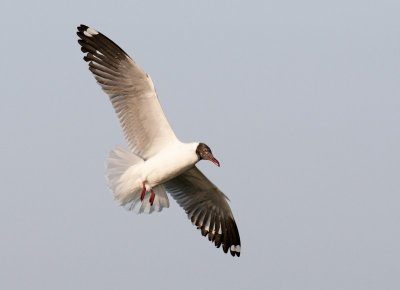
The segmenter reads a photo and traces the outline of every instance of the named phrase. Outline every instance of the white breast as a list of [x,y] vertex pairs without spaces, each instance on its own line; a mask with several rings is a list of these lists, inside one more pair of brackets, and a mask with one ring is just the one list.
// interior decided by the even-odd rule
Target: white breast
[[199,143],[185,143],[177,142],[166,147],[157,154],[146,161],[143,165],[143,180],[147,180],[147,183],[152,187],[163,183],[179,175],[195,165],[198,160],[196,149]]

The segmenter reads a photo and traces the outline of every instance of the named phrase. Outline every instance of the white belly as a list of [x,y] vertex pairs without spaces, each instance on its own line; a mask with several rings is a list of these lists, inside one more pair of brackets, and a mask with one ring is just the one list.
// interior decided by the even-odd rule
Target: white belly
[[167,181],[179,175],[195,165],[198,160],[197,154],[195,152],[198,143],[183,144],[185,143],[178,143],[165,148],[156,155],[145,161],[143,165],[143,175],[142,177],[152,188]]

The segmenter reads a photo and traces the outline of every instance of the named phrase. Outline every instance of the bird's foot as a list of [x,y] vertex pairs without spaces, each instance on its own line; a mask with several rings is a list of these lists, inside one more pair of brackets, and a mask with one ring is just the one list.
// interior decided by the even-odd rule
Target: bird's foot
[[[142,185],[142,189],[140,194],[140,198],[143,203],[143,201],[145,196],[146,190],[145,182],[143,182]],[[150,196],[149,201],[151,206],[153,205],[155,198],[155,193],[152,188],[150,191]]]
[[155,194],[153,190],[151,188],[150,194],[151,192],[149,200],[151,206],[152,206],[155,198]]
[[146,191],[145,182],[142,183],[142,188],[140,197],[141,201],[143,201],[145,196]]

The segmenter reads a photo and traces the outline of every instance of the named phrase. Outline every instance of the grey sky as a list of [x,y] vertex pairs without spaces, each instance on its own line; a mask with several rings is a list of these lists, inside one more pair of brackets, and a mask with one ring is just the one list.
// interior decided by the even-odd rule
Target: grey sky
[[[305,289],[400,289],[400,255],[400,113],[400,1],[384,1],[68,1],[57,3],[53,1],[4,1],[0,2],[2,104],[0,111],[2,193],[0,197],[0,289]],[[215,248],[188,221],[183,210],[172,200],[170,208],[158,214],[137,216],[117,206],[107,188],[104,176],[104,158],[115,145],[124,143],[120,127],[108,99],[90,74],[77,44],[76,27],[82,23],[95,27],[115,41],[136,60],[153,79],[165,112],[177,135],[184,141],[205,141],[222,164],[220,169],[205,162],[199,166],[229,197],[242,239],[242,256],[236,259]]]

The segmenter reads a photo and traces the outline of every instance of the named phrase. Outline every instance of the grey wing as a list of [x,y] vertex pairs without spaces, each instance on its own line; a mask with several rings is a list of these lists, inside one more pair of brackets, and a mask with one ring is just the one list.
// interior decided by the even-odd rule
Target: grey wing
[[126,139],[131,150],[145,159],[155,155],[165,144],[176,141],[176,137],[167,120],[159,102],[151,79],[122,49],[111,40],[99,32],[91,28],[84,25],[79,25],[77,33],[82,52],[86,53],[84,60],[89,62],[89,70],[93,73],[95,78],[102,88],[109,96],[113,106],[119,118]]
[[232,256],[240,256],[240,238],[237,226],[232,213],[225,196],[197,167],[196,166],[166,183],[167,190],[171,195],[185,211],[192,222],[201,232],[203,236],[208,235],[209,240],[214,242],[217,248],[221,246],[226,254],[229,249]]

